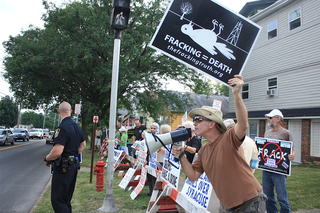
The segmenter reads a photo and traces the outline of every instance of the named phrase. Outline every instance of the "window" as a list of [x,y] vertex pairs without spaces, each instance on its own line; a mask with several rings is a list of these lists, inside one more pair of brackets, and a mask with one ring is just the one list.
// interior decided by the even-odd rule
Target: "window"
[[319,132],[320,126],[320,122],[312,122],[311,129],[311,144],[310,155],[316,157],[320,157],[320,130]]
[[293,11],[294,12],[289,13],[289,26],[290,30],[292,30],[296,28],[301,26],[301,9],[299,8]]
[[277,95],[277,90],[278,86],[277,81],[277,77],[273,78],[268,79],[268,83],[267,92],[268,95]]
[[163,116],[159,116],[158,119],[159,125],[162,125],[163,123]]
[[277,20],[274,21],[268,24],[268,39],[270,39],[277,36]]
[[246,135],[254,140],[256,139],[254,138],[259,136],[258,133],[258,121],[256,120],[252,120],[250,121],[249,122],[249,128],[247,130]]
[[242,99],[249,99],[249,84],[247,83],[243,85],[242,90]]
[[164,124],[168,124],[168,116],[165,116],[164,123]]

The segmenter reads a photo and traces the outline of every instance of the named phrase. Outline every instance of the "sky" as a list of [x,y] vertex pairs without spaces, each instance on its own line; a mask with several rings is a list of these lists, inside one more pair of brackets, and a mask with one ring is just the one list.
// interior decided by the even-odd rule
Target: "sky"
[[[1,42],[0,49],[0,97],[7,95],[13,96],[9,89],[9,84],[5,80],[2,75],[3,71],[4,73],[3,59],[6,55],[5,50],[2,45],[2,42],[9,40],[9,36],[16,36],[23,30],[27,30],[31,24],[32,25],[43,28],[43,20],[42,22],[41,17],[45,12],[42,4],[42,0],[0,0],[0,18],[1,22],[0,41]],[[252,1],[254,0],[214,0],[217,2],[236,12],[239,12],[246,2]],[[183,86],[177,87],[177,82],[171,82],[168,86],[168,89],[172,89],[170,85],[174,85],[174,88],[179,91],[183,91]],[[60,5],[64,2],[70,2],[65,0],[50,0],[48,1],[56,3],[56,5]]]

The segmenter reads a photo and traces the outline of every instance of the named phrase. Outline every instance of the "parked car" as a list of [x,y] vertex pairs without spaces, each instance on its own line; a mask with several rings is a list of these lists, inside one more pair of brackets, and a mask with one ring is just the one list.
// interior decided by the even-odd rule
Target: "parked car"
[[15,140],[14,136],[15,138],[15,136],[10,129],[0,129],[0,144],[2,145],[6,145],[6,143],[11,143],[11,145],[14,145]]
[[49,136],[49,130],[47,129],[43,129],[43,135],[45,139],[48,134]]
[[43,130],[41,129],[31,129],[30,133],[29,134],[31,139],[36,138],[43,139]]
[[15,135],[15,141],[19,140],[28,141],[29,141],[30,135],[29,137],[29,133],[27,129],[19,128],[13,130],[13,134]]
[[48,134],[47,136],[46,134],[46,144],[48,144],[53,143],[53,139],[54,131],[50,131]]

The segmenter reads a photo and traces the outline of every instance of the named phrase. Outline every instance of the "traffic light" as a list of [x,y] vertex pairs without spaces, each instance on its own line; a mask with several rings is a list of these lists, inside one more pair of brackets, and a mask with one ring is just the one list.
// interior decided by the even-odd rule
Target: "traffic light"
[[114,29],[119,30],[123,30],[128,28],[128,24],[130,11],[130,0],[113,0],[113,6],[111,16],[111,27]]

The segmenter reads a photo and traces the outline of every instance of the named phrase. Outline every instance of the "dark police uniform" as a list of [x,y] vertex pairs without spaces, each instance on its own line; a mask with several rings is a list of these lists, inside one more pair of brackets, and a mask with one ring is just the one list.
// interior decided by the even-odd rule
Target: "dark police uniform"
[[53,208],[56,213],[63,213],[72,212],[71,203],[76,181],[78,169],[78,149],[81,143],[85,140],[83,132],[80,126],[69,117],[65,117],[62,121],[58,128],[55,131],[53,142],[55,146],[55,144],[60,144],[64,146],[64,149],[61,156],[61,160],[56,160],[56,164],[54,167],[52,180],[51,195],[51,200]]

